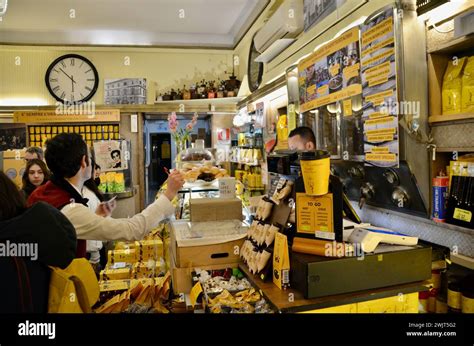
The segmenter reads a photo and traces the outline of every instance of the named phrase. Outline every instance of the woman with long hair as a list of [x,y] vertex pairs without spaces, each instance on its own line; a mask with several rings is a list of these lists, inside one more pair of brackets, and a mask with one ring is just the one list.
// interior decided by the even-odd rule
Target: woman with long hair
[[22,190],[26,200],[32,192],[38,187],[46,183],[50,178],[50,173],[46,165],[43,160],[37,159],[32,159],[27,162],[25,170],[22,177]]

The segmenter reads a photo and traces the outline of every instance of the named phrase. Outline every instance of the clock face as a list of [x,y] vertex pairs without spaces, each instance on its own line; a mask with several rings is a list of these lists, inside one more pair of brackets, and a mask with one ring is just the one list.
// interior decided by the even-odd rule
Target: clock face
[[79,55],[73,54],[69,54],[57,58],[49,67],[46,73],[45,78],[46,86],[53,97],[60,102],[78,103],[87,101],[94,95],[97,89],[99,80],[97,71],[93,64],[87,59]]
[[260,85],[262,80],[263,70],[263,63],[259,62],[255,62],[255,60],[259,55],[259,54],[254,45],[253,39],[252,42],[249,53],[248,68],[248,78],[249,88],[252,93],[257,90]]

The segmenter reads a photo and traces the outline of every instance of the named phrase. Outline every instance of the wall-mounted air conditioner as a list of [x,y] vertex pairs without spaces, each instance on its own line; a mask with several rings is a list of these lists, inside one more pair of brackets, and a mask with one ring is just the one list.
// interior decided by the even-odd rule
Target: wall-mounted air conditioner
[[255,61],[267,62],[271,60],[293,42],[295,37],[304,29],[303,6],[303,0],[285,0],[282,4],[261,29],[257,33],[254,38],[255,48],[261,55]]
[[0,0],[0,16],[3,16],[6,12],[7,8],[8,0]]

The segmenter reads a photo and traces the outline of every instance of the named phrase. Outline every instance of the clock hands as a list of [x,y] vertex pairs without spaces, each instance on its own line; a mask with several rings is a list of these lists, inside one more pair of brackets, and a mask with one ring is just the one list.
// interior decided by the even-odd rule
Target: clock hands
[[71,79],[72,83],[76,83],[73,78],[74,77],[69,76],[62,68],[58,68],[70,79]]
[[72,86],[72,92],[74,92],[74,83],[78,83],[73,79],[75,78],[71,75],[70,77],[62,68],[59,68],[61,71],[62,72],[71,80]]

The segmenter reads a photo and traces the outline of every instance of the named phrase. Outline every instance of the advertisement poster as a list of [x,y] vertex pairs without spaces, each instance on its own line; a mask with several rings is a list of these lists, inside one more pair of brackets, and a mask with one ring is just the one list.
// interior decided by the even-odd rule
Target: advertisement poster
[[363,94],[364,149],[366,165],[372,165],[380,167],[399,167],[399,142],[397,104],[397,91],[396,68],[395,46],[393,9],[391,8],[374,18],[369,22],[361,25],[361,63]]
[[303,112],[345,99],[362,93],[362,86],[360,77],[359,28],[355,27],[320,48],[309,57],[301,61],[298,65],[298,77],[300,104],[300,111]]
[[102,172],[113,171],[121,171],[128,168],[128,160],[126,156],[128,156],[126,141],[108,140],[110,141],[98,141],[94,142],[94,153],[96,162],[101,168]]

